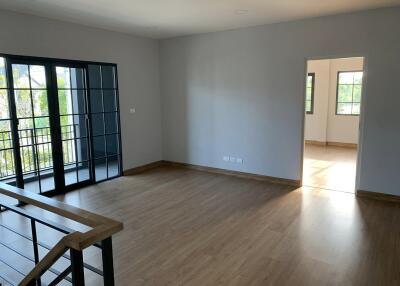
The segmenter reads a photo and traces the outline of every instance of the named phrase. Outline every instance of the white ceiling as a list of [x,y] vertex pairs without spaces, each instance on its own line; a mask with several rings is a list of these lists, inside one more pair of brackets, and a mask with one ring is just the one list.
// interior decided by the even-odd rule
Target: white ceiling
[[400,5],[400,0],[0,0],[0,8],[30,14],[116,31],[156,38],[164,38],[199,33],[217,31],[293,20],[352,11],[364,10],[373,8]]

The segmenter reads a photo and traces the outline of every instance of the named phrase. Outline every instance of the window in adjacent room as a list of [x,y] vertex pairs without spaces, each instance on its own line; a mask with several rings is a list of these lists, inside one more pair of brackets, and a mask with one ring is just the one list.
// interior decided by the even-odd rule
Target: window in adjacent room
[[314,106],[314,93],[315,77],[315,73],[308,73],[307,78],[306,97],[306,113],[309,114],[313,114]]
[[363,71],[355,71],[349,72],[338,72],[337,88],[336,107],[336,115],[360,115],[360,110],[362,86]]

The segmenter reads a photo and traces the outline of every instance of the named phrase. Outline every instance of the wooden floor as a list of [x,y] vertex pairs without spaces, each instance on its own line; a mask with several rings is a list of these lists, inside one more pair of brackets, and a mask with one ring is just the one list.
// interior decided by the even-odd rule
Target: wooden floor
[[[151,171],[130,177],[124,177],[74,192],[58,198],[68,203],[123,221],[126,228],[114,238],[115,275],[117,285],[183,285],[187,286],[226,285],[306,285],[400,285],[400,205],[355,198],[352,194],[303,187],[295,190],[291,187],[264,182],[171,167],[160,167]],[[94,249],[85,253],[85,259],[99,265],[99,256]],[[58,239],[55,235],[42,230],[38,239],[54,242]],[[24,230],[22,222],[12,220],[3,214],[1,223],[10,223]],[[90,285],[102,285],[94,278],[90,278]]]
[[356,148],[330,146],[321,146],[306,144],[305,147],[304,158],[303,181],[303,185],[339,191],[354,193],[355,191],[356,170],[357,152]]

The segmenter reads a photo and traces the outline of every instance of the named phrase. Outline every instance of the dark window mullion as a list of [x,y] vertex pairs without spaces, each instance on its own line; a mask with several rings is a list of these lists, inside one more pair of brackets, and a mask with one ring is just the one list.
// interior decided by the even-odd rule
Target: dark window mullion
[[106,131],[106,120],[105,115],[104,96],[104,89],[103,74],[103,70],[101,65],[99,65],[100,71],[100,80],[101,92],[102,108],[103,128],[103,133],[105,152],[105,157],[106,163],[105,161],[106,174],[106,178],[108,178],[108,154],[107,138]]

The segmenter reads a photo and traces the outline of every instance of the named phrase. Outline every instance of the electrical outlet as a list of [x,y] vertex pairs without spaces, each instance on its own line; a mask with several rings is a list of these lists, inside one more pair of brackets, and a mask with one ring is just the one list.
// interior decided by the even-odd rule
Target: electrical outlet
[[241,158],[236,158],[236,163],[241,164],[243,164],[243,159]]
[[236,158],[234,157],[229,157],[230,162],[234,162],[232,163],[236,162]]
[[229,162],[230,160],[229,156],[223,156],[223,161]]

